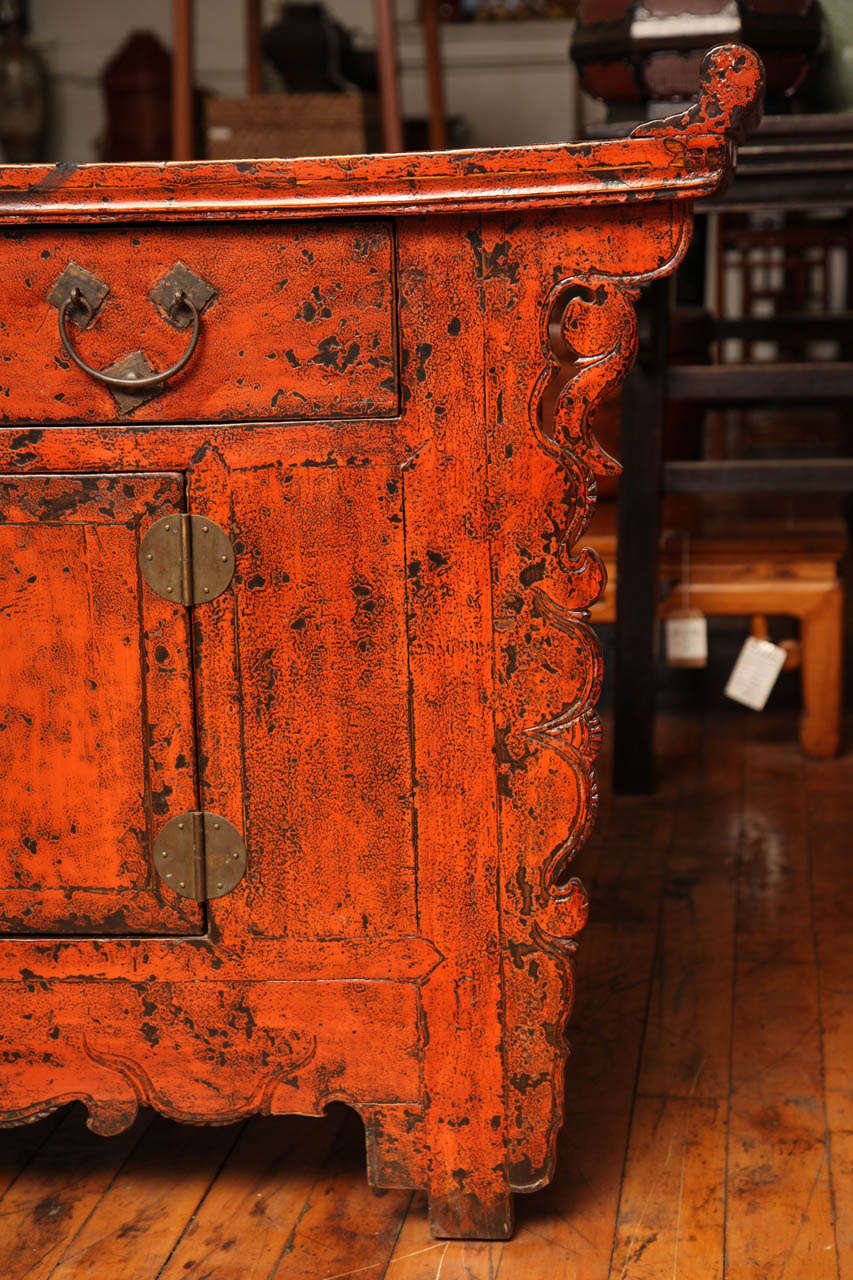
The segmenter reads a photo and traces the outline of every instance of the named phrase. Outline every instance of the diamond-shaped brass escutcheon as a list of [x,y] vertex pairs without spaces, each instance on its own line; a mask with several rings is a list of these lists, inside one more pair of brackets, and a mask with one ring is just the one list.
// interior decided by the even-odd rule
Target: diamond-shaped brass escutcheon
[[181,896],[201,901],[223,897],[234,889],[245,873],[247,862],[245,845],[237,828],[224,817],[205,811],[189,811],[173,818],[165,825],[154,843],[154,858],[156,870],[168,887]]
[[163,597],[186,605],[203,603],[214,599],[227,589],[233,576],[235,564],[233,547],[225,531],[207,516],[177,513],[160,517],[147,531],[140,542],[139,563],[143,577],[152,590]]
[[[155,372],[142,350],[136,350],[101,371],[102,373],[126,379],[143,379]],[[164,384],[160,386],[141,388],[137,391],[108,387],[121,414],[127,414],[161,394],[165,388]]]
[[67,266],[55,283],[47,299],[48,303],[58,310],[71,295],[73,289],[78,289],[86,305],[69,306],[68,320],[82,329],[88,328],[94,321],[109,291],[109,287],[92,273],[73,261],[69,261]]
[[165,320],[175,328],[186,329],[192,322],[192,317],[188,308],[178,300],[183,296],[188,297],[199,313],[203,313],[210,303],[218,297],[218,290],[206,280],[188,268],[184,263],[179,261],[169,271],[156,285],[150,296],[155,305]]

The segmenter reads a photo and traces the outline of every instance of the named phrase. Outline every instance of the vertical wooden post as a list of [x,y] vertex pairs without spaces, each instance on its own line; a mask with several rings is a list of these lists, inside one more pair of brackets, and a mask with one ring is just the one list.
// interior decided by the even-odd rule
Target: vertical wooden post
[[262,93],[262,72],[260,42],[261,32],[261,0],[246,0],[246,13],[245,34],[247,50],[247,91],[249,95],[256,95]]
[[617,608],[614,661],[613,787],[620,794],[646,794],[655,790],[654,731],[656,680],[657,582],[662,476],[662,437],[669,321],[669,280],[657,280],[648,287],[639,313],[640,335],[637,362],[623,385],[620,459],[624,470],[619,482],[617,560]]
[[844,593],[839,582],[831,590],[822,595],[817,605],[801,618],[801,665],[803,712],[800,728],[800,745],[807,756],[826,759],[837,755],[841,742],[842,714],[843,623]]
[[403,136],[397,64],[396,29],[394,7],[394,0],[374,0],[374,6],[380,93],[380,100],[384,147],[387,152],[401,152],[403,148]]
[[193,44],[193,0],[173,0],[172,96],[172,155],[174,160],[188,160],[193,158],[194,144]]
[[438,0],[422,0],[422,23],[423,27],[429,110],[429,147],[433,150],[445,150],[448,144],[443,77],[442,72]]

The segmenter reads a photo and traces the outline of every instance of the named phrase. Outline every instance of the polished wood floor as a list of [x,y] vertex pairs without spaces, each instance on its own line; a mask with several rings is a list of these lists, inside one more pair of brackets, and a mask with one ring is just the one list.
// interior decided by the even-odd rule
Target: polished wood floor
[[109,1141],[88,1135],[78,1108],[0,1136],[0,1280],[344,1280],[835,1280],[853,1276],[853,760],[807,763],[796,750],[794,715],[755,715],[735,709],[708,719],[665,717],[660,724],[662,787],[654,799],[603,799],[601,825],[577,866],[593,893],[594,911],[581,948],[567,1111],[556,1182],[540,1195],[518,1198],[518,1233],[508,1245],[433,1242],[428,1233],[422,1196],[393,1191],[374,1193],[365,1185],[361,1125],[344,1107],[322,1120],[277,1117],[224,1128],[187,1129],[146,1114],[130,1132]]

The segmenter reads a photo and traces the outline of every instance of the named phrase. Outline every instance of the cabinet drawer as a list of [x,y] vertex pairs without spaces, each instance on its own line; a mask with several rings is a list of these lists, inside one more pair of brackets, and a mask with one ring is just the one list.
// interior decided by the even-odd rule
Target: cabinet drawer
[[[0,257],[0,280],[6,304],[0,334],[0,422],[157,423],[394,416],[398,407],[393,250],[391,228],[382,222],[294,223],[271,222],[233,225],[79,226],[4,230],[6,250]],[[184,368],[164,383],[133,392],[104,386],[95,373],[147,378],[174,365],[189,348],[193,337],[192,311],[185,303],[172,308],[175,289],[196,278],[201,282],[194,296],[199,314],[197,344]],[[78,368],[60,340],[58,303],[76,280],[93,299],[94,317],[69,304],[65,326],[72,349],[94,372]]]

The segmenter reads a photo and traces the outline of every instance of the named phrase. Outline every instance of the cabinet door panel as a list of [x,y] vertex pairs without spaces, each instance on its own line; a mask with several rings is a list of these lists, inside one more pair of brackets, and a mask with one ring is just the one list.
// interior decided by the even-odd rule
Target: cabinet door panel
[[236,739],[223,670],[226,631],[216,617],[235,609],[236,683],[240,690],[242,794],[249,862],[246,880],[235,893],[210,905],[214,920],[233,937],[249,934],[295,940],[388,938],[417,933],[416,881],[408,689],[402,488],[397,460],[380,452],[336,455],[294,444],[277,465],[230,469],[225,476],[214,466],[189,473],[190,506],[207,512],[229,528],[235,545],[236,568],[232,591],[197,616],[200,733],[210,805],[233,819],[235,804],[221,798],[219,776],[225,764],[221,743]]
[[152,869],[151,842],[170,816],[195,806],[194,725],[186,610],[162,599],[141,582],[137,561],[140,534],[152,521],[183,504],[182,476],[171,474],[0,477],[0,773],[4,778],[6,802],[0,811],[0,931],[8,933],[197,933],[203,920],[198,905],[167,890]]

